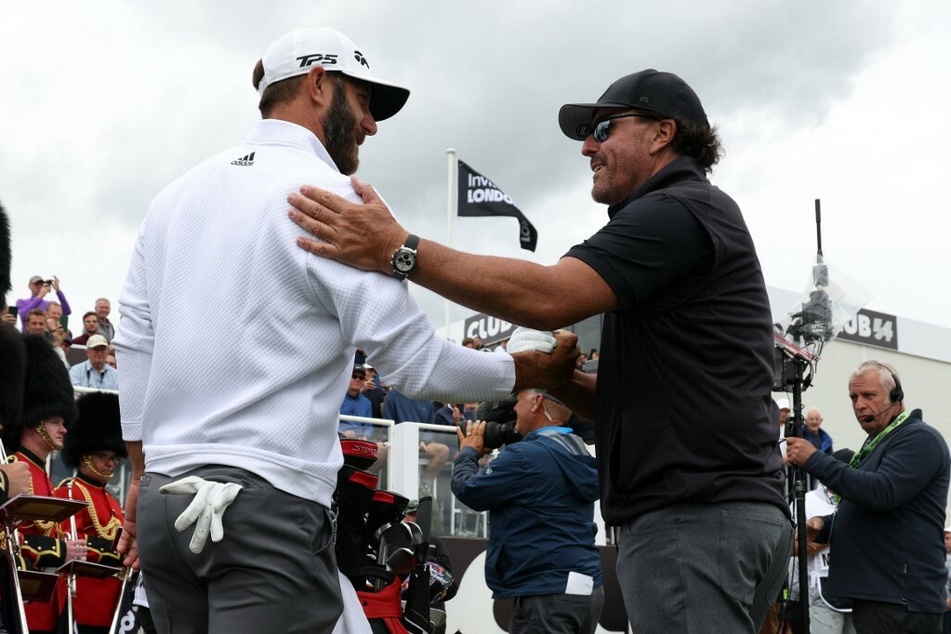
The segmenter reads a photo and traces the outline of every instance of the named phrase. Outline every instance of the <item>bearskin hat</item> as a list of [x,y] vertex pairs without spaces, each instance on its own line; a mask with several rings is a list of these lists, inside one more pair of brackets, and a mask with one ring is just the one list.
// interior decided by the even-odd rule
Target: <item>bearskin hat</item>
[[5,424],[3,432],[4,444],[8,452],[16,451],[20,445],[20,434],[23,429],[32,427],[48,417],[59,416],[63,418],[67,426],[72,424],[78,414],[75,402],[74,393],[67,371],[62,361],[53,350],[51,344],[41,335],[28,335],[23,338],[26,355],[22,409],[19,418],[15,423]]
[[[0,426],[15,425],[21,411],[23,394],[24,348],[21,333],[8,324],[0,324]],[[10,276],[11,268],[11,250],[9,222],[5,211],[0,204],[0,305],[4,304],[5,295],[11,288]]]
[[24,379],[25,356],[23,336],[17,329],[7,324],[0,324],[0,426],[15,425],[19,418],[22,406]]
[[117,395],[97,392],[81,396],[77,402],[79,414],[66,436],[62,453],[64,464],[77,469],[83,456],[100,451],[111,451],[124,458],[127,454],[121,431],[119,400]]
[[0,206],[0,299],[2,299],[11,288],[11,269],[12,263],[11,240],[9,222],[7,215],[1,204]]

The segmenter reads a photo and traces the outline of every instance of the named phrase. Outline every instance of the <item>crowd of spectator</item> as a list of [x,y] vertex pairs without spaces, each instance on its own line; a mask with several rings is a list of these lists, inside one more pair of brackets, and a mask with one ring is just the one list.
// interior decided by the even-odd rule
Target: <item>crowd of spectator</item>
[[[118,390],[118,374],[113,347],[111,341],[115,334],[115,327],[109,318],[112,303],[106,298],[97,298],[92,309],[83,314],[81,335],[74,337],[69,327],[69,317],[73,312],[57,276],[52,276],[49,280],[35,274],[29,281],[30,297],[19,299],[2,316],[2,322],[16,326],[18,321],[23,334],[42,335],[48,340],[55,353],[68,369],[72,386],[97,389]],[[54,293],[56,299],[47,299]]]

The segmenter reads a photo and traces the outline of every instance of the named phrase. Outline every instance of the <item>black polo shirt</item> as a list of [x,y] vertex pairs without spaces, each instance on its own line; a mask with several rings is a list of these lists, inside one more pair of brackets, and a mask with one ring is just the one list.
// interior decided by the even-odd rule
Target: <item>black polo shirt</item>
[[790,512],[783,499],[784,475],[778,443],[777,413],[770,394],[773,381],[773,341],[770,309],[765,284],[752,240],[736,202],[709,182],[694,160],[682,157],[661,170],[623,202],[609,208],[609,222],[600,231],[565,255],[582,260],[598,272],[616,293],[622,308],[604,316],[596,400],[596,442],[603,516],[608,524],[619,524],[638,515],[677,503],[713,503],[731,501],[764,501]]

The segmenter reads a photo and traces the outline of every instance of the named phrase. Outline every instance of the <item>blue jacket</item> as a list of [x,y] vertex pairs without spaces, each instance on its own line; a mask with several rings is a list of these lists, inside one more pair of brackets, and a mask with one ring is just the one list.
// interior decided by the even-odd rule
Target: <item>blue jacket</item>
[[815,446],[817,450],[827,454],[832,455],[833,451],[833,441],[830,435],[821,428],[818,430],[818,434],[813,435],[807,428],[803,427],[803,438]]
[[820,452],[813,453],[803,468],[843,498],[836,513],[825,518],[825,528],[818,541],[832,544],[828,588],[832,596],[907,605],[909,611],[940,613],[945,611],[945,586],[947,579],[943,534],[951,465],[948,447],[940,432],[922,422],[921,410],[913,410],[906,421],[892,431],[854,468]]
[[531,432],[519,442],[506,446],[484,472],[479,472],[477,451],[465,447],[456,459],[452,479],[452,492],[463,503],[477,511],[489,510],[490,529],[485,569],[486,581],[495,598],[504,598],[565,593],[569,571],[592,576],[594,589],[603,585],[599,553],[594,544],[597,527],[593,520],[594,502],[599,497],[596,461],[588,452],[580,438],[561,427],[546,427]]

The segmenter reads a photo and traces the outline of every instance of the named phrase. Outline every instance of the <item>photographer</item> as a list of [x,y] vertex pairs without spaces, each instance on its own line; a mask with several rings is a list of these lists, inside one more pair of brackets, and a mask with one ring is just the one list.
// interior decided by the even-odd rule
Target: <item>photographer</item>
[[67,318],[71,313],[71,308],[60,287],[59,277],[53,276],[49,280],[35,274],[29,281],[31,297],[17,300],[16,307],[25,332],[28,313],[33,309],[45,312],[50,302],[45,298],[51,290],[55,291],[58,302],[62,308],[62,315]]
[[597,528],[593,520],[593,502],[599,497],[596,464],[581,439],[564,426],[572,412],[548,394],[532,389],[519,391],[514,406],[515,430],[524,439],[506,447],[484,472],[479,472],[478,459],[492,450],[485,443],[486,421],[467,422],[465,434],[458,428],[460,448],[452,476],[452,491],[459,500],[476,511],[489,510],[490,527],[485,569],[486,580],[495,599],[514,598],[514,610],[507,630],[510,634],[562,631],[593,633],[597,626],[604,599],[600,558],[594,543]]

